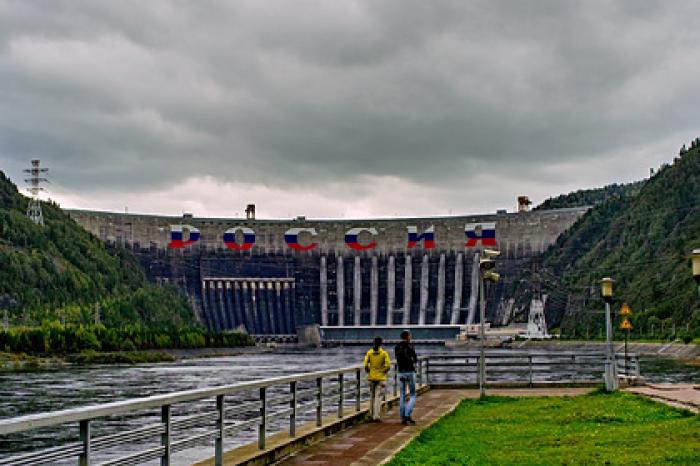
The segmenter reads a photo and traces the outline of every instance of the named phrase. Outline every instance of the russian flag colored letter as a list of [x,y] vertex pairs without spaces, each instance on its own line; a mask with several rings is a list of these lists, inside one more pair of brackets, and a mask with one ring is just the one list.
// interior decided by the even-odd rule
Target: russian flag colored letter
[[[230,228],[224,232],[223,240],[227,248],[234,250],[248,250],[255,244],[256,238],[254,230],[246,227],[242,227],[238,227]],[[243,243],[239,244],[236,240],[236,232],[241,231],[243,235]]]
[[346,244],[349,248],[357,250],[361,250],[374,249],[377,244],[374,240],[366,244],[359,243],[359,237],[360,233],[364,231],[375,237],[379,234],[375,228],[359,228],[353,228],[349,230],[345,233],[345,240]]
[[430,225],[422,234],[418,234],[418,228],[415,226],[407,226],[408,234],[408,248],[412,248],[422,241],[424,249],[431,249],[435,247],[434,234],[434,226]]
[[[170,233],[171,239],[168,245],[168,249],[177,249],[186,247],[198,241],[200,237],[200,233],[198,229],[190,225],[182,224],[184,225],[170,225]],[[185,241],[184,233],[185,229],[188,233],[188,237]]]
[[286,242],[289,247],[295,250],[302,251],[306,251],[314,249],[318,243],[312,242],[306,245],[301,245],[298,238],[300,233],[305,232],[309,233],[312,237],[316,237],[318,232],[313,228],[291,228],[285,232],[284,238]]
[[482,246],[496,246],[496,223],[471,223],[465,225],[465,233],[467,240],[465,247],[475,247],[480,241]]

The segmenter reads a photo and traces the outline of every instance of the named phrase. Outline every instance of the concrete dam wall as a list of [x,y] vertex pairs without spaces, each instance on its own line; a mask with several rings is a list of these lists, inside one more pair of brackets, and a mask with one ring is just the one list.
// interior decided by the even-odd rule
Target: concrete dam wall
[[68,212],[75,221],[107,243],[123,245],[133,250],[141,260],[151,281],[174,283],[186,292],[204,324],[215,331],[243,327],[252,335],[293,334],[297,326],[312,324],[334,327],[463,325],[476,322],[476,291],[471,289],[474,255],[484,246],[501,249],[496,265],[503,279],[487,291],[489,320],[498,322],[509,297],[504,295],[508,285],[524,270],[530,267],[532,257],[541,253],[580,217],[587,208],[467,216],[357,220],[266,220],[156,216],[72,210]]

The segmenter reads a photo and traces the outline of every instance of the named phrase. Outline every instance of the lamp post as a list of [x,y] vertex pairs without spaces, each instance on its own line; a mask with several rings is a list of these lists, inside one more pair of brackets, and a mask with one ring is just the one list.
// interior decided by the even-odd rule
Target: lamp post
[[605,373],[604,379],[607,391],[614,391],[619,388],[616,371],[616,364],[614,358],[612,336],[612,323],[610,307],[613,297],[613,285],[614,281],[611,277],[606,277],[601,280],[601,294],[605,302],[606,328],[606,350]]
[[500,275],[492,270],[495,266],[494,258],[501,254],[495,250],[485,249],[479,262],[480,278],[480,285],[479,289],[480,299],[480,347],[479,370],[479,381],[480,397],[486,397],[486,389],[485,346],[485,309],[486,305],[485,296],[485,281],[497,282]]
[[692,272],[695,280],[698,285],[698,294],[700,299],[700,249],[694,249],[691,254],[692,268]]

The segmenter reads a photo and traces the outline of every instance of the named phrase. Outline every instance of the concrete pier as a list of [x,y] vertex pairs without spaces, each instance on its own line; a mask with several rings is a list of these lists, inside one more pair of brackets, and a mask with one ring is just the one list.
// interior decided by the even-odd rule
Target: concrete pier
[[370,325],[375,326],[377,323],[378,304],[379,290],[379,279],[378,260],[377,256],[372,256],[371,261],[371,269],[370,292]]
[[476,313],[477,307],[477,303],[479,291],[479,253],[474,253],[471,274],[471,285],[469,302],[468,315],[466,323],[469,325],[473,324]]
[[406,325],[410,324],[411,305],[412,289],[412,258],[410,254],[406,254],[405,258],[404,281],[404,304],[403,309],[404,311],[402,324]]
[[345,286],[344,273],[343,256],[337,256],[337,270],[336,274],[337,294],[337,308],[338,312],[337,325],[340,326],[344,326],[345,306]]
[[327,259],[324,254],[320,259],[320,290],[321,318],[321,325],[326,326],[328,325],[328,290],[327,267]]
[[446,258],[443,252],[440,256],[438,270],[438,280],[437,287],[436,310],[434,324],[438,325],[442,323],[442,317],[444,309],[445,297],[445,272]]
[[391,254],[388,259],[387,274],[387,298],[386,321],[386,325],[393,325],[393,316],[395,305],[396,279],[395,257]]
[[426,321],[427,310],[429,291],[429,256],[425,253],[422,258],[421,271],[420,292],[419,325],[425,325]]
[[361,313],[362,293],[361,270],[361,261],[360,256],[355,256],[354,260],[353,275],[353,296],[354,318],[354,326],[361,326]]
[[229,329],[233,329],[237,327],[240,323],[235,313],[235,309],[233,303],[233,298],[232,287],[230,282],[226,281],[224,284],[224,293],[227,312],[228,318],[230,324]]

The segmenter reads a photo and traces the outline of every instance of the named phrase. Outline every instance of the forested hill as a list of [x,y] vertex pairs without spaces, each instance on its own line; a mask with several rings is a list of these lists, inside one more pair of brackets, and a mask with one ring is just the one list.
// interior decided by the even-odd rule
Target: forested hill
[[0,311],[8,309],[13,323],[33,325],[56,319],[79,323],[94,322],[95,310],[99,308],[101,322],[107,325],[146,324],[159,327],[186,326],[195,324],[195,316],[187,302],[173,289],[149,284],[135,257],[128,251],[121,249],[109,251],[103,243],[79,226],[54,203],[42,203],[46,226],[37,226],[25,216],[28,199],[20,194],[14,184],[0,170]]
[[646,180],[623,184],[613,184],[598,188],[580,190],[548,199],[532,210],[543,210],[587,206],[593,206],[609,199],[632,196],[637,195],[641,189]]
[[632,306],[635,326],[645,334],[664,328],[667,333],[675,328],[678,337],[687,333],[700,338],[700,305],[688,258],[693,248],[700,248],[700,154],[697,142],[690,149],[665,166],[641,186],[637,194],[610,197],[590,210],[542,256],[542,272],[545,288],[551,297],[547,307],[550,325],[568,327],[569,334],[575,328],[580,336],[587,329],[596,329],[604,323],[600,314],[593,312],[602,308],[598,293],[600,277],[610,276],[616,280],[615,293],[618,308],[624,300]]

